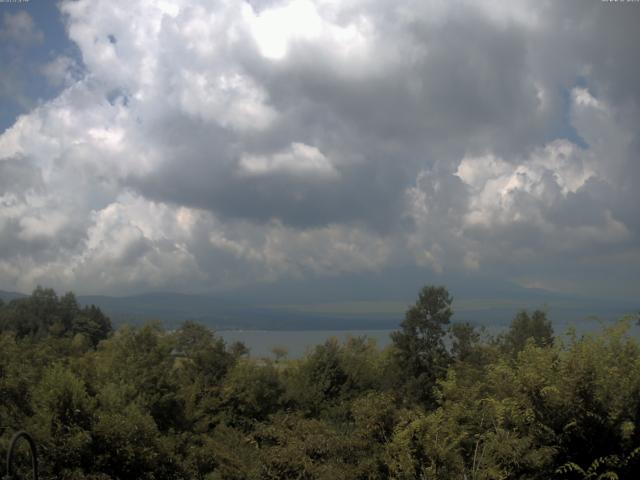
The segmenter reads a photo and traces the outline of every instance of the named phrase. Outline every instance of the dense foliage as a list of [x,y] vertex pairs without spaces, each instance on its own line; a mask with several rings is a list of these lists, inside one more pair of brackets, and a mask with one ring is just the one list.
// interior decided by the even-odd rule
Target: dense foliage
[[506,333],[493,339],[468,324],[450,324],[452,299],[443,287],[425,287],[386,350],[380,350],[369,340],[355,337],[342,344],[330,339],[301,359],[287,359],[286,350],[275,350],[273,359],[250,358],[241,344],[227,345],[204,326],[188,321],[178,331],[164,331],[158,323],[112,330],[108,319],[95,307],[80,308],[71,293],[58,298],[52,290],[37,289],[30,297],[0,305],[0,455],[4,456],[11,433],[22,428],[32,432],[39,445],[43,478],[104,480],[111,479],[535,479],[640,478],[640,344],[628,334],[632,320],[627,318],[595,335],[556,337],[544,312],[519,313]]

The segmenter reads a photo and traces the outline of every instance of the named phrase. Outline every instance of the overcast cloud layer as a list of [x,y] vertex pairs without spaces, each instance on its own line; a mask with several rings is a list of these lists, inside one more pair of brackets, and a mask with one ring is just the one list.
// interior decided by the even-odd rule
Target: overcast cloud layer
[[[38,283],[76,291],[119,294],[155,290],[209,291],[286,278],[380,270],[397,265],[419,265],[442,275],[470,272],[553,290],[633,297],[640,291],[640,169],[639,4],[600,2],[486,2],[290,1],[150,1],[83,0],[60,2],[68,35],[81,52],[81,61],[61,53],[40,69],[61,93],[19,117],[0,137],[0,285],[1,289],[28,291]],[[25,10],[3,9],[0,38],[14,49],[43,38]],[[2,71],[4,90],[17,79]]]

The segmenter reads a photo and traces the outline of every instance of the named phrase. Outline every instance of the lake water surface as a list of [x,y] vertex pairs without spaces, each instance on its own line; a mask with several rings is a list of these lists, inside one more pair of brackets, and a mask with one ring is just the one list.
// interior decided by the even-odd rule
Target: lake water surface
[[[325,342],[328,338],[335,337],[342,343],[349,337],[360,337],[365,336],[374,340],[379,348],[384,348],[391,342],[390,335],[393,330],[344,330],[290,331],[262,330],[220,330],[215,333],[222,337],[228,344],[235,341],[241,341],[249,348],[251,357],[273,357],[272,348],[277,347],[283,347],[287,349],[289,358],[300,358],[310,349]],[[604,327],[612,326],[615,322],[603,322],[594,318],[569,323],[559,322],[553,325],[556,338],[563,338],[570,327],[575,329],[577,336],[601,332]],[[509,326],[501,325],[484,325],[484,332],[491,336],[495,336],[507,330]],[[629,332],[634,337],[640,339],[640,326],[634,323]],[[451,340],[445,339],[446,344]]]
[[227,331],[217,331],[216,334],[221,336],[227,343],[241,341],[249,348],[251,357],[258,357],[273,356],[271,350],[275,347],[283,347],[287,349],[289,358],[300,358],[310,349],[325,342],[329,338],[336,337],[341,343],[349,337],[360,337],[365,336],[376,341],[377,347],[382,348],[389,344],[391,330],[333,330],[311,331],[278,331],[256,330],[229,330]]

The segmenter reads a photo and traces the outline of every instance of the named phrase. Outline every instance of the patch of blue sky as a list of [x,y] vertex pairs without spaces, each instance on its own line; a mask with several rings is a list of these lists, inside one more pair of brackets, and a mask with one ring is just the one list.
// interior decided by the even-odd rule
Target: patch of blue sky
[[44,73],[44,67],[58,57],[64,56],[73,60],[78,66],[82,66],[80,51],[67,35],[62,14],[58,7],[58,2],[50,0],[31,0],[26,2],[14,3],[0,3],[0,28],[5,28],[19,12],[23,12],[29,15],[33,23],[33,31],[37,33],[37,40],[20,45],[18,39],[6,37],[0,48],[0,109],[0,134],[13,125],[18,117],[59,94],[65,84],[51,82]]
[[554,133],[555,133],[556,138],[563,138],[568,140],[586,150],[589,146],[583,137],[580,135],[572,124],[571,115],[572,93],[572,89],[576,87],[584,88],[588,87],[586,81],[583,77],[577,77],[575,84],[572,88],[563,88],[561,92],[562,108],[562,114],[561,121],[558,128]]

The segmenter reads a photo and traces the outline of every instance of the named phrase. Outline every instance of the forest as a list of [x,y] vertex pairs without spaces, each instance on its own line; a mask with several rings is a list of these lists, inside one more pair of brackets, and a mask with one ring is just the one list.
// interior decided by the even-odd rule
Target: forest
[[[593,333],[555,332],[546,311],[519,312],[504,333],[492,337],[473,325],[451,323],[454,301],[445,287],[425,286],[384,350],[366,338],[326,341],[301,358],[289,358],[285,349],[275,349],[271,358],[253,358],[242,343],[227,344],[210,329],[189,320],[171,332],[158,323],[114,328],[98,307],[81,307],[72,293],[59,296],[52,290],[38,287],[29,297],[0,303],[0,454],[4,459],[12,433],[26,429],[37,443],[41,479],[408,479],[640,479],[640,343],[630,334],[637,318],[628,316]],[[27,473],[28,455],[23,447],[17,460]]]

